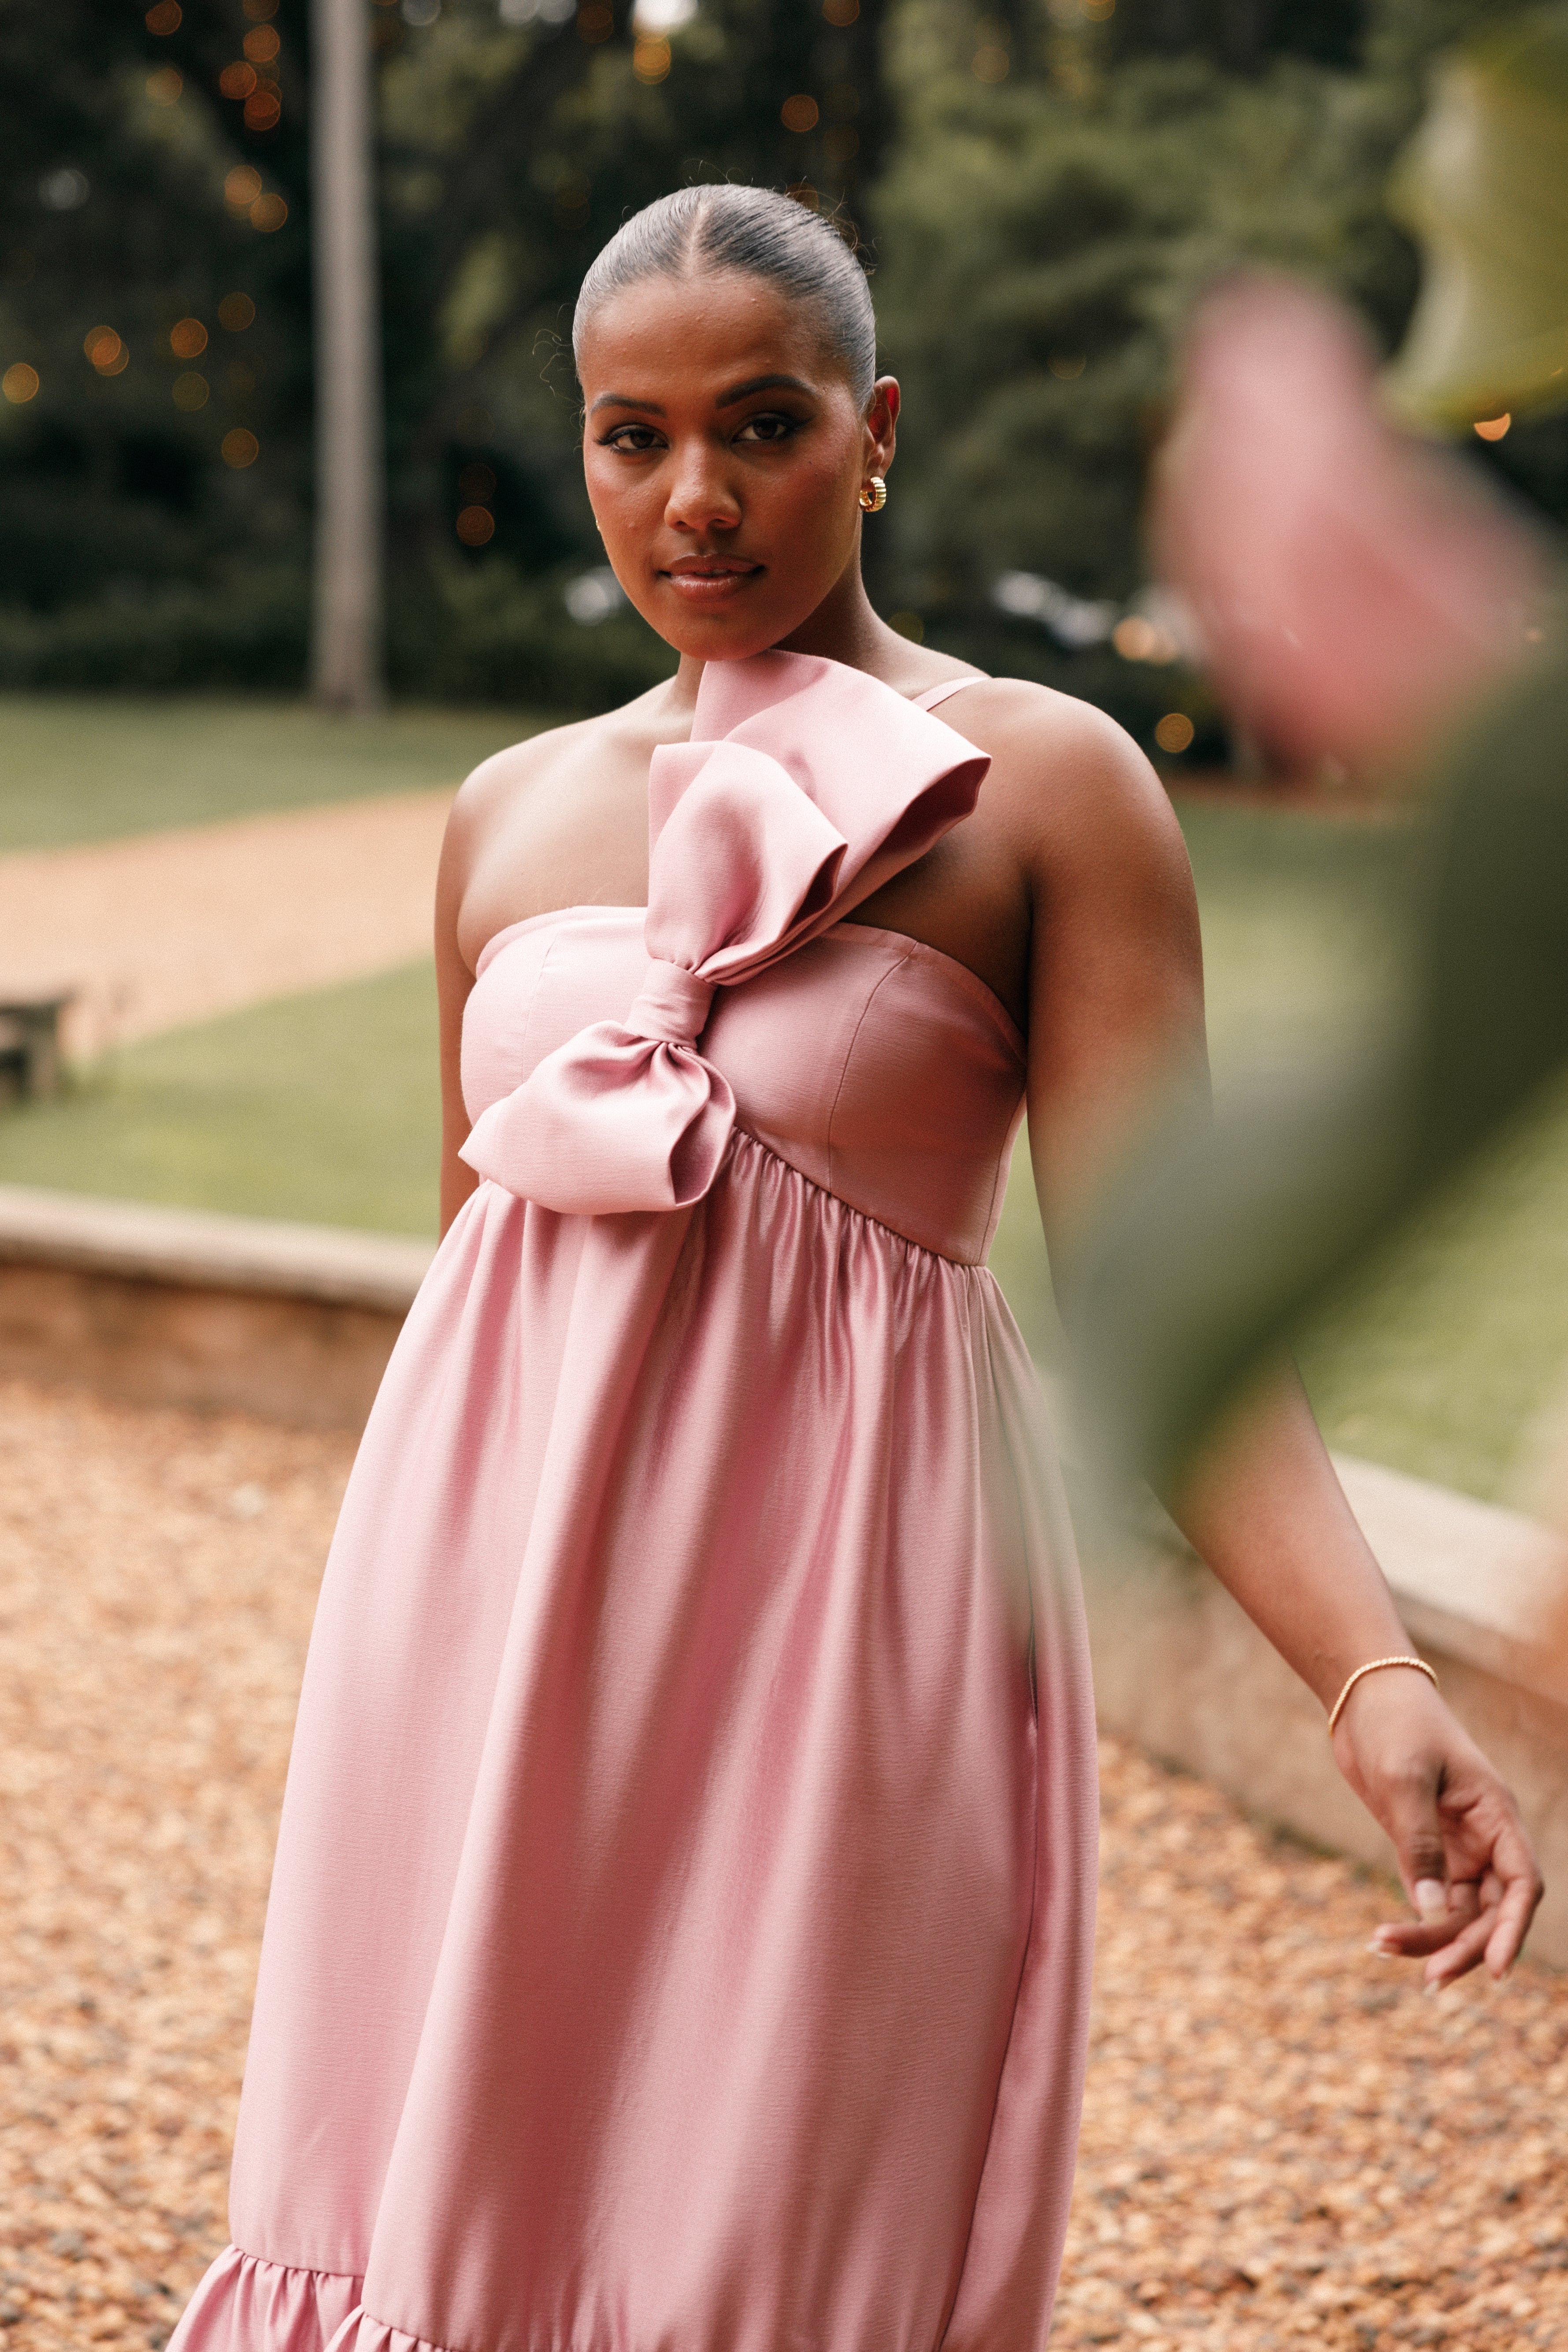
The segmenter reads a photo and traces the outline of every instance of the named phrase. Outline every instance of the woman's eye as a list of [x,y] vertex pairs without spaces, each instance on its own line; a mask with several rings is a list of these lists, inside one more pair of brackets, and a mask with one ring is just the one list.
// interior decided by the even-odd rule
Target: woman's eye
[[653,428],[640,425],[627,425],[617,428],[604,436],[602,446],[639,454],[658,446],[659,437]]
[[788,438],[799,429],[800,420],[784,414],[764,414],[751,417],[735,436],[739,440],[769,443],[779,442]]

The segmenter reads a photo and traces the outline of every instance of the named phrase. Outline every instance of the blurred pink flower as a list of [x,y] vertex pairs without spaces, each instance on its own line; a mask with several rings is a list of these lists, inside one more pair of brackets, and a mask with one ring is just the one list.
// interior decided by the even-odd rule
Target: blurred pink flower
[[1401,761],[1416,753],[1460,707],[1526,656],[1526,629],[1544,597],[1545,563],[1534,536],[1457,457],[1394,432],[1378,410],[1373,356],[1352,315],[1326,299],[1283,279],[1251,278],[1223,288],[1201,309],[1188,348],[1177,415],[1159,464],[1151,530],[1157,571],[1187,604],[1211,678],[1234,719],[1276,761],[1300,766],[1330,757],[1353,769]]

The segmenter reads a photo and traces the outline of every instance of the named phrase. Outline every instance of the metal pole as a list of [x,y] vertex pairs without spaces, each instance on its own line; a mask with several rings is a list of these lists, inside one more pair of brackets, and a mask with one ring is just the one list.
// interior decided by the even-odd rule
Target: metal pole
[[311,157],[316,475],[315,588],[311,657],[312,688],[319,703],[344,709],[373,709],[384,700],[383,655],[384,428],[375,226],[374,146],[370,26],[365,0],[312,0]]

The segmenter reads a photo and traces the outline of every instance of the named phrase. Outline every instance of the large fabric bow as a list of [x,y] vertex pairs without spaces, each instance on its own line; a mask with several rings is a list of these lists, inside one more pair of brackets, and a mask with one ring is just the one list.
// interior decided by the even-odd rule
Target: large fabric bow
[[583,1215],[680,1208],[702,1197],[715,1180],[735,1120],[735,1100],[725,1077],[696,1050],[717,988],[748,981],[835,923],[973,809],[989,761],[941,722],[865,674],[821,658],[775,653],[705,667],[689,743],[654,751],[649,782],[650,867],[645,940],[650,960],[640,992],[623,1021],[594,1024],[542,1060],[521,1086],[479,1115],[460,1156],[481,1175],[548,1209]]

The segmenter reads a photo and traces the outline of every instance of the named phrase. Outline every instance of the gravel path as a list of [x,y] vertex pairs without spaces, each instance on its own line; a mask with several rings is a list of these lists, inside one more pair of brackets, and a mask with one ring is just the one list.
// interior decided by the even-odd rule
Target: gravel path
[[[347,1442],[243,1422],[141,1412],[0,1387],[0,2339],[16,2352],[163,2344],[189,2287],[223,2241],[226,2156],[291,1711],[320,1565],[351,1456]],[[1347,1867],[1259,1832],[1213,1792],[1108,1741],[1099,1990],[1079,2197],[1053,2352],[1089,2346],[1267,2352],[1310,2336],[1334,2352],[1415,2345],[1467,2352],[1567,2344],[1568,1982],[1525,1966],[1500,1996],[1471,1982],[1434,2001],[1361,1948],[1390,1899]]]
[[443,787],[68,848],[21,852],[0,858],[0,996],[71,987],[78,994],[65,1023],[68,1049],[79,1055],[296,991],[329,986],[410,961],[429,952],[436,866],[453,789]]

